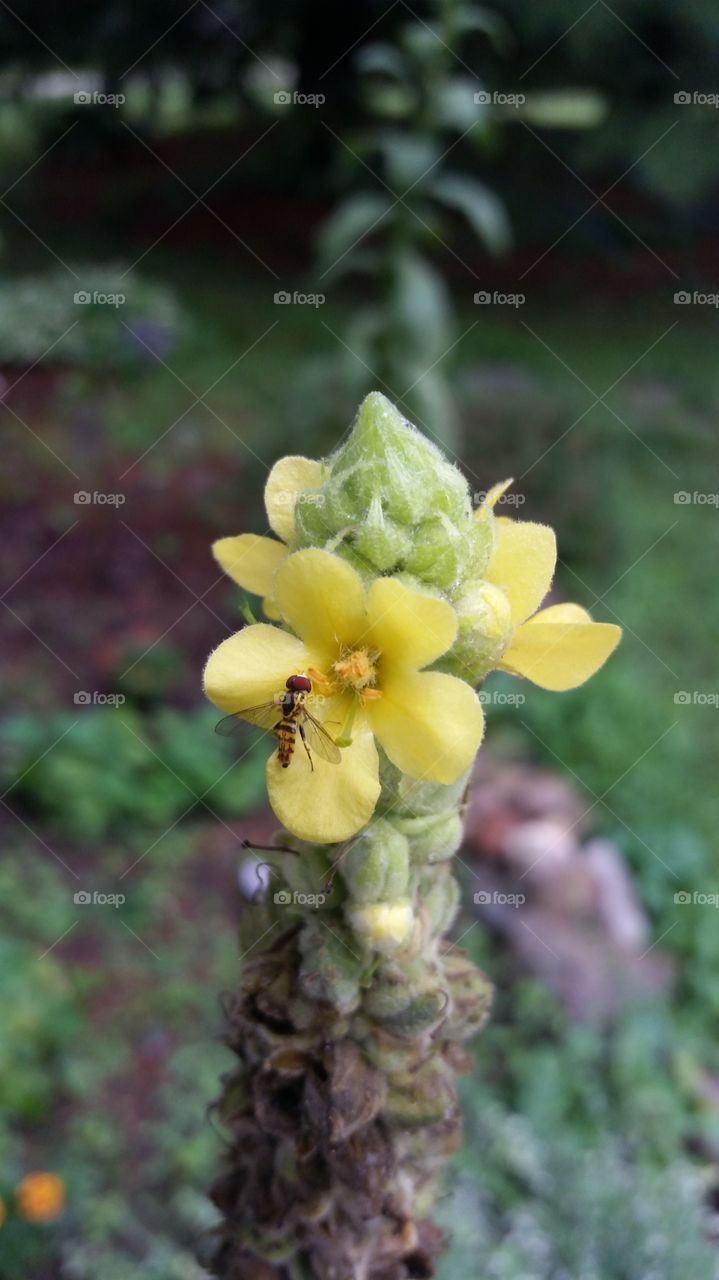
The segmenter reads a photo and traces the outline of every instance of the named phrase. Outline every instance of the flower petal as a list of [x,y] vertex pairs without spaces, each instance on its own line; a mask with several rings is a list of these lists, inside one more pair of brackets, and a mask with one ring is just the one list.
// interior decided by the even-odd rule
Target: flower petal
[[578,605],[558,605],[541,612],[537,617],[517,630],[511,645],[498,665],[500,669],[528,679],[543,688],[555,691],[564,691],[581,685],[601,667],[616,647],[621,637],[621,628],[612,624],[592,622]]
[[271,470],[265,487],[264,500],[270,527],[284,541],[289,543],[293,540],[295,532],[294,517],[294,507],[298,494],[308,490],[319,489],[323,481],[323,463],[303,457],[290,455],[279,460]]
[[275,694],[283,690],[288,676],[306,670],[313,662],[301,641],[276,627],[261,623],[247,627],[226,639],[210,655],[204,671],[204,690],[209,699],[222,710],[232,713],[270,701]]
[[291,554],[281,565],[276,574],[274,586],[274,600],[287,624],[313,648],[318,648],[325,654],[335,654],[339,645],[353,645],[366,628],[364,588],[357,572],[345,561],[327,551],[315,547]]
[[372,583],[367,596],[367,630],[362,640],[382,653],[383,669],[401,667],[417,670],[433,662],[448,650],[453,643],[457,633],[457,618],[451,606],[443,600],[410,589],[396,579],[380,578]]
[[473,689],[463,681],[450,675],[434,672],[411,673],[404,671],[391,674],[382,684],[382,698],[368,704],[367,711],[373,731],[390,759],[400,770],[412,777],[444,784],[452,783],[468,768],[481,742],[484,722],[482,708]]
[[219,539],[212,546],[213,553],[221,568],[239,585],[254,594],[271,597],[274,574],[279,564],[288,554],[286,545],[276,540],[251,534],[243,534],[238,536]]
[[364,717],[356,719],[351,745],[342,749],[342,758],[340,764],[333,764],[312,753],[312,768],[302,744],[298,741],[290,765],[284,769],[280,764],[276,751],[267,762],[266,779],[270,803],[277,817],[288,830],[303,840],[321,844],[335,843],[348,839],[364,827],[372,817],[380,792],[378,755],[372,734]]
[[522,623],[538,608],[550,587],[556,563],[556,538],[552,529],[540,524],[501,517],[496,520],[497,537],[494,550],[485,576],[488,581],[502,590],[509,600],[514,624]]
[[587,610],[574,602],[565,602],[550,606],[536,613],[529,621],[529,625],[549,623],[592,623],[591,616]]

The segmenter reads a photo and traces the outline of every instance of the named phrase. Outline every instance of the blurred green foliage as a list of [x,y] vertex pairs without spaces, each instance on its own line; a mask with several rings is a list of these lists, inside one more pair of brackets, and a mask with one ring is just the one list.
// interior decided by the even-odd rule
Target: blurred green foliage
[[76,716],[59,712],[42,721],[30,714],[19,714],[6,720],[4,754],[0,767],[1,782],[22,802],[43,814],[61,834],[80,840],[94,840],[122,831],[127,836],[134,829],[162,828],[204,802],[208,809],[224,817],[237,817],[261,801],[264,794],[264,761],[260,751],[253,751],[241,768],[233,767],[232,747],[213,733],[218,714],[208,707],[188,714],[167,708],[145,718],[129,707],[82,708]]
[[186,331],[188,322],[171,289],[143,278],[118,264],[88,265],[77,264],[30,276],[17,276],[0,282],[0,366],[22,368],[42,362],[102,373],[109,371],[126,375],[145,367],[156,357],[163,358],[173,350]]

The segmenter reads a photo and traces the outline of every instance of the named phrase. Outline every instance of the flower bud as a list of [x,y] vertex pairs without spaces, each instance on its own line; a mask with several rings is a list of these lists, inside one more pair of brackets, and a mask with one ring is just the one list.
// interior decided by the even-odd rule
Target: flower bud
[[317,919],[310,918],[305,921],[300,936],[299,946],[303,957],[300,969],[300,988],[309,999],[331,1005],[341,1013],[348,1013],[357,1008],[360,1002],[360,981],[364,965],[356,955],[351,936],[341,936],[345,932],[338,926],[330,930]]
[[444,813],[413,818],[395,817],[392,825],[409,840],[410,859],[414,863],[435,863],[450,859],[460,846],[463,838],[463,826],[460,814],[455,810],[450,810]]
[[349,921],[357,937],[370,949],[382,954],[391,954],[405,944],[411,935],[414,924],[414,914],[412,904],[408,899],[401,899],[393,902],[378,902],[351,909],[347,912]]
[[373,822],[364,834],[351,845],[340,863],[341,874],[350,896],[356,904],[377,903],[383,901],[389,902],[406,897],[409,877],[409,847],[407,839],[388,821],[380,819]]
[[436,666],[442,670],[476,685],[494,668],[509,642],[512,626],[509,600],[499,588],[487,582],[479,581],[466,588],[453,602],[458,619],[458,636],[452,648]]

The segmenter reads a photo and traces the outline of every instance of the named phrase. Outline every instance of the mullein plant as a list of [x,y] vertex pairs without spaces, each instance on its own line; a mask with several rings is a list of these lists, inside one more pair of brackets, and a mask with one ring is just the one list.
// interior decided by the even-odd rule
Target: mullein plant
[[497,517],[494,509],[507,484],[493,487],[476,510],[463,475],[382,396],[373,392],[363,401],[350,435],[325,462],[290,456],[274,465],[264,491],[271,537],[246,534],[221,539],[213,549],[220,566],[245,590],[261,597],[267,622],[252,622],[213,651],[205,671],[205,693],[222,712],[277,731],[265,772],[270,803],[283,828],[265,859],[272,874],[268,891],[242,914],[243,981],[229,1011],[227,1042],[236,1057],[217,1106],[230,1140],[213,1196],[222,1216],[211,1268],[227,1280],[386,1280],[432,1276],[443,1239],[430,1217],[442,1170],[462,1138],[454,1078],[469,1065],[463,1043],[480,1029],[488,1015],[492,986],[461,949],[446,939],[459,905],[451,859],[460,846],[468,778],[485,729],[477,686],[496,668],[554,690],[575,688],[600,668],[619,641],[619,628],[594,621],[576,604],[541,607],[557,562],[554,533],[543,525]]

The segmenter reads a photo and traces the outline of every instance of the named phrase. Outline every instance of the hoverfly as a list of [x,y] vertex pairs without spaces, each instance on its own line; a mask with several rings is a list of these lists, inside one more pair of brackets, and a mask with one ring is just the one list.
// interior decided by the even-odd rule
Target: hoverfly
[[277,739],[278,758],[281,766],[286,769],[290,764],[298,731],[313,771],[312,751],[326,761],[336,764],[341,761],[341,751],[329,733],[306,707],[307,695],[312,692],[312,682],[307,675],[297,674],[289,677],[286,682],[286,692],[276,694],[272,700],[256,706],[240,710],[222,719],[216,726],[216,732],[224,736],[235,732],[243,721],[248,722],[274,734]]

